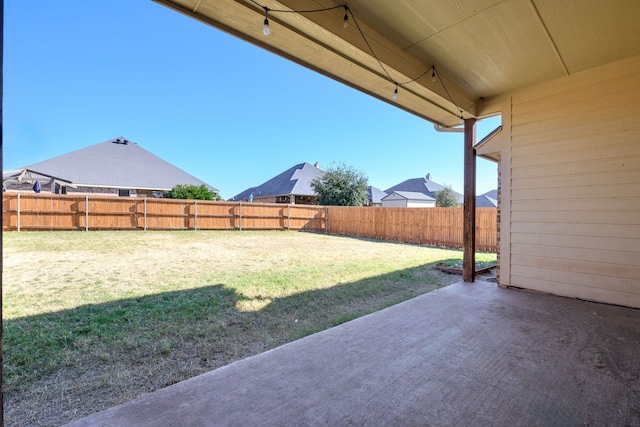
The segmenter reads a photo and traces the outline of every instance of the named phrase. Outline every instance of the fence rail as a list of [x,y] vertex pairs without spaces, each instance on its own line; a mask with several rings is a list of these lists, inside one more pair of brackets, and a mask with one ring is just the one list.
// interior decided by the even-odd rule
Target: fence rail
[[[458,248],[463,247],[463,212],[461,208],[381,208],[359,207],[327,207],[303,205],[295,205],[140,198],[119,198],[104,196],[44,195],[12,193],[4,192],[3,197],[3,231],[38,230],[278,230],[306,230],[403,242]],[[476,250],[497,252],[497,210],[493,208],[478,208],[476,212]]]

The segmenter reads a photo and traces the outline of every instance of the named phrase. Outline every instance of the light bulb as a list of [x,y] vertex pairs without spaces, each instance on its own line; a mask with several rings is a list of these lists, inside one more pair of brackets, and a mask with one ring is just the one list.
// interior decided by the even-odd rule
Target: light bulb
[[431,79],[432,82],[435,82],[436,80],[436,78],[435,67],[432,72]]
[[348,16],[346,12],[344,18],[343,22],[343,26],[346,30],[348,27]]
[[265,18],[263,28],[263,33],[266,37],[267,36],[270,34],[270,30],[268,18]]
[[395,90],[393,94],[393,99],[396,100],[398,99],[398,89],[397,84]]
[[462,115],[461,115],[459,120],[459,124],[461,125],[464,124],[464,119]]

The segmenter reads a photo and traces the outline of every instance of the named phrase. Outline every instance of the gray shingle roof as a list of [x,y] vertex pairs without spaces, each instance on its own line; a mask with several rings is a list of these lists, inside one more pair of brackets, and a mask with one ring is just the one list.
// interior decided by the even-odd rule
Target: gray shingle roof
[[387,195],[387,193],[375,187],[371,186],[368,187],[368,192],[369,202],[372,203],[381,203],[381,199]]
[[394,194],[408,200],[417,200],[432,201],[436,199],[432,197],[420,192],[402,191],[394,191],[385,197],[385,198],[393,196]]
[[[429,174],[425,177],[409,179],[385,190],[384,191],[389,194],[399,191],[408,192],[415,192],[424,194],[435,199],[437,198],[437,193],[445,188],[445,187],[431,180]],[[461,203],[463,202],[463,195],[456,192]]]
[[485,196],[492,199],[497,200],[498,196],[498,191],[496,190],[491,190],[481,195],[481,196]]
[[217,189],[144,149],[137,144],[129,141],[123,137],[119,137],[27,166],[28,169],[68,180],[79,186],[137,189],[162,190],[169,190],[178,184],[192,184],[197,186],[204,185],[212,191],[218,192]]
[[311,186],[311,182],[316,178],[321,177],[324,173],[321,169],[308,163],[302,163],[294,166],[256,187],[250,187],[229,200],[246,200],[252,193],[254,198],[286,195],[309,196],[316,195]]
[[476,207],[497,207],[497,190],[492,190],[476,197]]

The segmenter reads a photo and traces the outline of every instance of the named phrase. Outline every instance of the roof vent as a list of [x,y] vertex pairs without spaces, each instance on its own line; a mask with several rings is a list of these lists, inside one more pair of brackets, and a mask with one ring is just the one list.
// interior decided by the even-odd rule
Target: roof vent
[[427,181],[430,181],[431,177],[431,174],[429,173],[427,173],[426,178]]
[[117,138],[112,141],[112,142],[118,144],[126,145],[130,142],[129,141],[123,138]]

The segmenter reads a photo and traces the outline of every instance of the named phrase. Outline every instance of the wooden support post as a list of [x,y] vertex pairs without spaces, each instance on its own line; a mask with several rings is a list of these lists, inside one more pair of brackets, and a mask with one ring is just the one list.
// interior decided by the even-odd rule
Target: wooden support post
[[464,119],[464,205],[463,209],[464,235],[463,240],[464,244],[463,263],[463,280],[467,282],[473,282],[475,279],[475,226],[476,221],[475,217],[476,209],[476,154],[474,148],[476,140],[476,118]]

